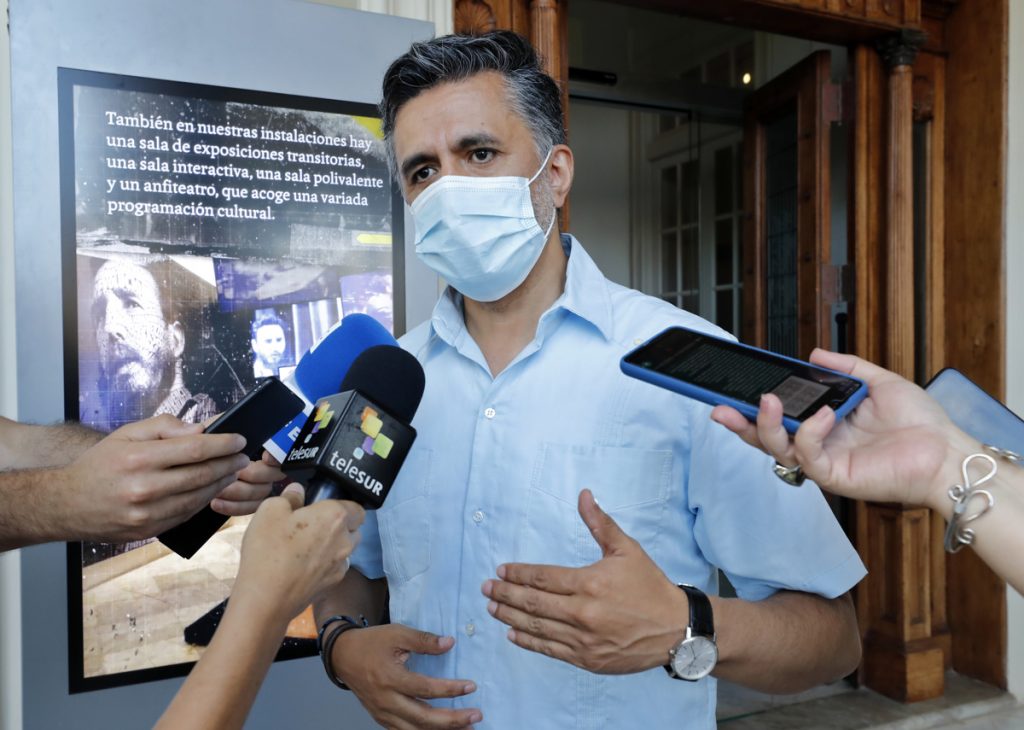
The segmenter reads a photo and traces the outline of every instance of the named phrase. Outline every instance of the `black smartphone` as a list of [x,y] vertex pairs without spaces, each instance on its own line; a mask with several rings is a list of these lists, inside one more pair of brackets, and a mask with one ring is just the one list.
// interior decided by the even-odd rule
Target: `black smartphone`
[[1024,454],[1024,420],[962,373],[954,368],[944,368],[924,388],[943,408],[957,427],[982,443]]
[[[275,377],[270,377],[260,383],[204,429],[204,433],[238,433],[247,440],[242,452],[252,460],[261,458],[264,442],[304,409],[304,401]],[[191,518],[159,535],[158,540],[184,558],[191,558],[228,519],[207,505]]]
[[829,405],[840,419],[852,411],[868,393],[865,382],[851,376],[771,352],[682,327],[673,327],[665,330],[623,357],[619,366],[625,374],[712,405],[730,405],[752,421],[756,420],[761,394],[774,393],[782,402],[784,411],[783,426],[792,434],[805,419],[813,415],[824,405]]

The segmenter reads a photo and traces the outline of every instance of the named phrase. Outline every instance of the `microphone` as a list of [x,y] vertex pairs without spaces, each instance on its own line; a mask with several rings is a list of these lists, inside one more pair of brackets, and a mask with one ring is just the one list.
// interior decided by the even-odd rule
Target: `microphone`
[[369,348],[355,359],[343,382],[341,393],[321,399],[302,429],[291,451],[282,464],[282,468],[290,477],[306,485],[306,505],[327,499],[344,499],[353,501],[368,509],[377,509],[383,504],[416,437],[416,432],[410,424],[422,397],[425,383],[424,372],[416,358],[397,346],[383,345]]
[[[285,379],[268,378],[247,394],[206,429],[207,433],[241,433],[247,440],[245,454],[254,460],[260,457],[260,444],[279,461],[283,461],[312,408],[312,402],[334,392],[346,376],[352,364],[363,351],[375,346],[397,346],[396,340],[379,322],[366,314],[352,314],[342,319],[300,359],[293,374]],[[182,557],[189,559],[221,528],[228,518],[206,505],[197,513],[184,522],[157,536],[160,541]]]
[[264,447],[278,462],[283,462],[317,400],[339,391],[339,386],[357,357],[370,347],[381,345],[397,346],[397,341],[378,321],[366,314],[354,313],[343,318],[316,344],[301,358],[294,372],[282,381],[306,402],[303,411],[289,421],[264,443]]

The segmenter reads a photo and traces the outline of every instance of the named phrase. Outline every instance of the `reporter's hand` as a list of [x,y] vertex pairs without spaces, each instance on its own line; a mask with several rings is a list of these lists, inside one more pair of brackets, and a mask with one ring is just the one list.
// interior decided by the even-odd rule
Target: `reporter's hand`
[[331,660],[334,671],[356,695],[375,721],[384,727],[402,730],[416,730],[442,728],[464,728],[482,720],[482,713],[477,708],[457,709],[435,708],[422,700],[459,697],[476,691],[474,682],[461,679],[451,680],[435,678],[409,671],[405,665],[412,653],[439,655],[446,653],[454,644],[453,637],[443,637],[397,624],[389,624],[347,631],[338,638],[333,649]]
[[202,425],[187,425],[168,415],[160,415],[118,429],[84,452],[68,466],[54,470],[55,486],[46,510],[66,539],[84,539],[110,541],[126,541],[154,536],[192,516],[237,478],[238,473],[249,465],[249,460],[239,452],[245,440],[237,434],[201,434]]
[[712,412],[712,419],[730,429],[745,441],[774,457],[779,463],[789,466],[799,463],[806,475],[824,489],[842,496],[873,501],[921,505],[929,502],[937,490],[945,492],[950,475],[958,474],[959,466],[946,464],[950,442],[958,437],[958,431],[938,404],[919,387],[895,374],[858,357],[816,349],[810,357],[812,363],[858,377],[868,383],[869,395],[851,414],[837,424],[833,410],[826,406],[802,424],[792,440],[782,425],[782,403],[771,394],[763,397],[756,424],[752,423],[732,408],[718,405]]
[[286,479],[286,475],[281,471],[279,462],[265,450],[260,460],[251,462],[239,473],[236,481],[220,492],[212,502],[211,507],[214,511],[227,516],[247,515],[255,512],[266,497],[270,495],[274,483]]
[[255,599],[265,606],[273,607],[277,619],[286,623],[308,606],[315,596],[341,581],[348,568],[348,558],[359,542],[358,529],[366,515],[363,508],[350,501],[325,500],[303,508],[303,488],[297,484],[290,484],[280,497],[267,499],[260,506],[249,525],[242,542],[240,566],[232,593],[232,601]]

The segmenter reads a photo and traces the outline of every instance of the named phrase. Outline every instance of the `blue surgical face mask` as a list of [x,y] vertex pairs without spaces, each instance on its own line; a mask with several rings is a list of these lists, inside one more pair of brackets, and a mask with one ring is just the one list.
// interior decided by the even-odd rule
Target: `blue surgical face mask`
[[539,170],[529,179],[515,176],[483,177],[445,175],[430,185],[411,205],[416,230],[415,243],[417,256],[461,294],[476,301],[489,302],[501,299],[522,284],[538,260],[554,222],[554,214],[546,232],[541,229],[536,219],[530,193],[530,185],[544,169],[551,154],[550,150]]

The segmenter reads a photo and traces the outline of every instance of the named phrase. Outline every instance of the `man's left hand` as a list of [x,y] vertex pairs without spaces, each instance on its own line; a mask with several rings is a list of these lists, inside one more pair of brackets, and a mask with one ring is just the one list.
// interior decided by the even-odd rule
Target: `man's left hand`
[[220,492],[211,504],[211,508],[218,513],[229,516],[246,515],[254,513],[265,498],[269,496],[275,482],[286,479],[286,475],[280,469],[280,463],[264,450],[260,461],[253,461],[239,473],[236,481]]
[[603,553],[602,560],[581,569],[529,564],[504,564],[497,568],[498,579],[484,582],[482,592],[491,599],[487,609],[497,619],[510,626],[509,639],[518,646],[559,659],[593,672],[604,674],[629,674],[668,664],[670,651],[683,639],[690,612],[685,594],[671,582],[636,541],[624,533],[612,518],[600,508],[589,489],[579,493],[578,511]]

